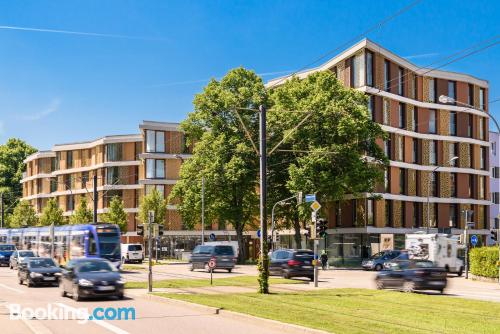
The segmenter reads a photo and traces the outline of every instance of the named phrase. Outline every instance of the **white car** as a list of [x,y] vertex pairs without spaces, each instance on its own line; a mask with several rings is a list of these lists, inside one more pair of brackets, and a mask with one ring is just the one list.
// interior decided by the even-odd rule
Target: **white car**
[[144,259],[144,253],[142,244],[121,244],[121,262],[124,263],[132,263],[130,262],[142,263]]

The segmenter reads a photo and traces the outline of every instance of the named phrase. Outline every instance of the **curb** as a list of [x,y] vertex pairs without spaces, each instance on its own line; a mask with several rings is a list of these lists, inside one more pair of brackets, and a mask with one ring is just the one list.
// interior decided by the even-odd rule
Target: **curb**
[[290,334],[324,334],[329,332],[324,331],[293,324],[286,323],[274,320],[254,316],[209,306],[202,305],[190,302],[147,294],[140,297],[161,303],[172,304],[184,307],[188,307],[196,309],[200,311],[206,312],[209,314],[220,315],[226,318],[247,322],[255,325],[257,322],[260,326]]

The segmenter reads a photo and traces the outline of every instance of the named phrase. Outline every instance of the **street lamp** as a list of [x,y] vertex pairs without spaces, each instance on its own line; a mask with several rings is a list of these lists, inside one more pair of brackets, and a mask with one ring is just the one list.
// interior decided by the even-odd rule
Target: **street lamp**
[[[427,181],[427,233],[429,233],[430,229],[430,192],[431,178],[434,174],[441,166],[436,166],[432,171],[429,176]],[[458,158],[459,157],[455,156],[448,160],[446,164],[450,164],[450,163]]]

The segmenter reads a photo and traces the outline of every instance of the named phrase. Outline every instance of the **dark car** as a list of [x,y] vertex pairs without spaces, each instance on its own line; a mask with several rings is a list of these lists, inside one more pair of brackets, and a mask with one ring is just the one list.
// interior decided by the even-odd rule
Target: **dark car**
[[391,269],[380,271],[377,275],[375,281],[378,289],[390,288],[402,290],[406,292],[413,292],[419,290],[436,290],[442,293],[446,287],[447,283],[446,272],[444,268],[436,267],[431,261],[423,260],[403,260],[391,262]]
[[314,278],[314,272],[313,265],[314,253],[310,250],[297,250],[282,249],[271,252],[270,265],[269,267],[270,275],[274,275],[281,276],[285,278],[300,277],[304,277],[308,278],[312,281]]
[[15,245],[11,244],[3,244],[1,245],[0,246],[0,266],[7,265],[5,266],[9,266],[10,262],[10,258],[15,250]]
[[195,269],[205,269],[209,272],[208,263],[210,260],[214,260],[216,264],[215,269],[225,269],[230,273],[234,267],[237,259],[233,247],[229,245],[197,245],[193,251],[190,260],[189,259],[191,272]]
[[379,271],[383,269],[385,263],[393,260],[399,257],[403,254],[407,254],[407,251],[393,250],[387,250],[378,253],[372,256],[368,259],[362,261],[362,265],[363,269],[368,270],[374,270]]
[[48,285],[59,286],[60,276],[61,278],[61,270],[51,258],[31,257],[20,263],[18,273],[19,284],[26,282],[27,286],[30,287],[38,285]]
[[10,269],[17,269],[19,264],[20,263],[24,261],[26,259],[31,257],[35,257],[35,255],[33,251],[29,250],[15,250],[12,254],[10,258]]
[[78,301],[86,297],[116,296],[121,300],[124,296],[124,282],[115,266],[109,260],[98,258],[78,258],[80,259],[70,260],[62,272],[62,276],[60,284],[61,289],[61,293],[63,297],[70,294],[74,300]]

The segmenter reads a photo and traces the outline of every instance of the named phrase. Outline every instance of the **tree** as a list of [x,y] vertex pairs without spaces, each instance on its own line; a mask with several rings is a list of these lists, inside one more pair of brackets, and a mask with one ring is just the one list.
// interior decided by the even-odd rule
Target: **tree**
[[18,198],[20,198],[22,194],[22,186],[20,182],[26,167],[24,161],[28,155],[38,151],[20,139],[10,138],[4,145],[0,145],[0,193],[3,193],[4,205],[7,213],[11,213]]
[[43,226],[48,226],[52,224],[56,225],[63,225],[65,221],[63,214],[63,209],[59,208],[57,202],[55,198],[49,199],[40,216],[39,220],[39,224]]
[[212,79],[200,94],[195,95],[194,104],[195,111],[189,114],[187,119],[180,124],[185,132],[189,143],[196,143],[192,157],[181,165],[179,181],[174,186],[168,201],[178,200],[178,208],[184,224],[191,229],[201,222],[201,175],[205,177],[205,222],[208,227],[216,222],[221,226],[230,225],[235,229],[239,248],[239,260],[240,264],[246,257],[243,235],[248,226],[254,227],[258,208],[258,171],[259,165],[258,155],[254,150],[250,141],[246,136],[238,120],[238,113],[256,142],[258,131],[258,113],[244,109],[246,108],[255,109],[266,100],[266,92],[262,81],[254,72],[241,68],[231,70],[221,81]]
[[166,215],[167,205],[167,201],[164,199],[162,194],[155,188],[148,195],[144,196],[141,202],[139,209],[139,219],[144,223],[149,223],[149,211],[154,211],[154,217],[155,223],[163,224]]
[[28,201],[22,200],[17,204],[12,213],[7,219],[8,226],[11,228],[21,227],[34,226],[38,224],[38,218],[35,211],[32,207]]
[[103,218],[106,222],[118,225],[122,232],[126,232],[127,228],[127,214],[124,209],[124,203],[120,196],[114,196],[110,202],[110,206],[108,212],[103,215]]
[[78,207],[71,216],[70,219],[70,224],[85,224],[89,223],[93,221],[93,214],[92,210],[88,208],[88,203],[86,197],[82,196]]

